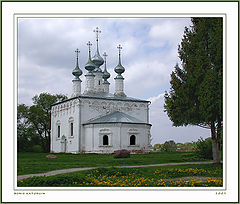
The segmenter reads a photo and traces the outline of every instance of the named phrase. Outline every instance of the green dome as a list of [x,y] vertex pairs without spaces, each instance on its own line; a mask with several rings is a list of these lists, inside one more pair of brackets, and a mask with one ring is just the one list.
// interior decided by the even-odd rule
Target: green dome
[[110,78],[110,74],[107,70],[106,65],[106,59],[107,55],[105,51],[103,55],[105,60],[104,59],[105,64],[104,68],[103,75],[104,82],[107,82],[107,79]]
[[125,69],[121,64],[120,62],[114,69],[115,72],[120,75],[125,71]]
[[77,49],[75,52],[77,53],[76,65],[75,69],[73,69],[72,73],[75,77],[75,79],[79,79],[79,75],[80,77],[82,75],[82,71],[79,67],[78,58],[78,54],[81,52]]
[[119,61],[118,65],[114,68],[114,70],[118,75],[117,74],[116,78],[123,78],[121,74],[125,71],[125,69],[121,64],[120,50],[122,49],[121,45],[120,44],[117,48],[119,49]]
[[89,59],[85,66],[85,69],[90,72],[92,72],[96,67],[96,66],[92,61],[90,57],[89,58]]
[[101,33],[101,32],[97,26],[95,30],[92,31],[96,33],[96,41],[97,47],[96,52],[93,58],[92,57],[92,61],[96,66],[96,67],[94,71],[95,72],[102,72],[101,68],[100,67],[102,64],[103,66],[104,61],[102,57],[100,56],[99,51],[98,40],[99,42],[99,33]]
[[103,66],[104,61],[102,57],[100,55],[98,51],[97,49],[97,51],[93,58],[92,57],[92,61],[96,66],[96,67],[94,71],[96,72],[97,71],[101,72],[103,71],[99,68],[102,64]]
[[108,70],[104,70],[103,75],[103,79],[106,81],[109,77],[110,79],[110,73],[106,71]]
[[82,71],[78,66],[78,64],[72,72],[72,73],[76,78],[80,78],[78,77],[82,75]]

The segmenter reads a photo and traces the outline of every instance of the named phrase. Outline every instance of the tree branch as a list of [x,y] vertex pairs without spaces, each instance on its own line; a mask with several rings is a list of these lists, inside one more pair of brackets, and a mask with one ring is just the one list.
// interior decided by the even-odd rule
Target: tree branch
[[198,124],[197,126],[207,129],[211,129],[209,125],[204,125]]

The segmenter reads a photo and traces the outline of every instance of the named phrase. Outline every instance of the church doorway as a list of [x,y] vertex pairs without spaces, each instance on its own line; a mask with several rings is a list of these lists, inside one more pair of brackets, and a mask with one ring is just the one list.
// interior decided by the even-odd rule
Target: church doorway
[[67,149],[67,140],[65,136],[63,135],[61,139],[61,152],[64,152],[65,153]]

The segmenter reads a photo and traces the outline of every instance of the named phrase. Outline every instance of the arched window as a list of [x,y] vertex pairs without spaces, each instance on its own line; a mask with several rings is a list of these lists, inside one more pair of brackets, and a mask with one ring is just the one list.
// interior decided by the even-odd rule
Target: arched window
[[69,123],[69,133],[68,133],[70,137],[73,137],[74,135],[74,118],[72,117],[70,117],[68,121]]
[[58,120],[56,124],[56,129],[57,127],[56,131],[56,135],[58,139],[60,139],[61,133],[61,125],[60,127],[61,123],[59,120]]
[[103,137],[103,145],[108,145],[109,144],[108,137],[109,136],[105,135]]
[[70,125],[70,136],[73,136],[73,122],[71,122]]
[[136,145],[136,136],[135,135],[131,135],[130,138],[130,145]]
[[60,125],[58,125],[57,128],[57,137],[60,138]]

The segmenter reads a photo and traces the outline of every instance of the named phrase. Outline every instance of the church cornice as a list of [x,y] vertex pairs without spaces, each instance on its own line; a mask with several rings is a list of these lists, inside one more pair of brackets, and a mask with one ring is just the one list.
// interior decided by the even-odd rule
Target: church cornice
[[93,99],[111,100],[116,101],[124,101],[135,102],[148,103],[152,103],[149,101],[137,99],[120,98],[107,97],[103,98],[105,97],[89,96],[81,95],[79,96],[70,98],[65,100],[51,105],[51,107],[63,103],[73,100],[82,98]]
[[152,124],[146,123],[138,123],[124,122],[98,122],[94,123],[88,122],[90,123],[84,123],[81,125],[85,126],[93,124],[95,125],[98,124],[98,125],[105,124],[116,124],[114,125],[123,124],[138,125],[143,125],[152,126]]

